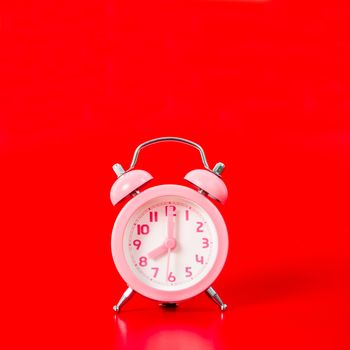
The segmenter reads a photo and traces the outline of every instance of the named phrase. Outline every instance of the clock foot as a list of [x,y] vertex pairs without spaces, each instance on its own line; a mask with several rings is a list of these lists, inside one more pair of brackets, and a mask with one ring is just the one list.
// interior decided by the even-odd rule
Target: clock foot
[[128,287],[128,289],[124,292],[117,305],[116,304],[113,308],[114,311],[119,312],[121,307],[130,299],[134,292],[132,288]]
[[227,305],[223,303],[223,302],[220,297],[212,287],[209,287],[206,291],[207,295],[220,307],[221,311],[225,311],[227,309]]
[[176,303],[172,303],[164,302],[166,303],[161,303],[160,306],[167,309],[172,309],[177,307],[178,305]]

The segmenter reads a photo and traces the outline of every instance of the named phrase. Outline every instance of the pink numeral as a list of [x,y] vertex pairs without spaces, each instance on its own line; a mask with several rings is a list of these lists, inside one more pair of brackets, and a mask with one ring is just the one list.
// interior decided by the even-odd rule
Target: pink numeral
[[139,264],[142,268],[143,267],[147,266],[147,257],[142,256],[142,257],[139,258]]
[[204,226],[203,222],[196,222],[197,226],[198,224],[196,231],[197,232],[204,232],[203,229],[203,224]]
[[172,208],[173,216],[176,216],[175,211],[176,211],[176,207],[173,205],[169,205],[171,206],[165,206],[165,214],[167,217],[168,213],[168,208],[172,207],[170,208]]
[[192,276],[192,272],[191,271],[192,267],[185,267],[185,271],[186,273],[185,277],[191,277]]
[[202,256],[198,257],[200,256],[196,254],[195,258],[196,260],[196,262],[198,262],[202,264],[204,264],[204,257]]
[[150,229],[148,224],[141,224],[143,225],[138,224],[137,227],[137,233],[138,235],[143,234],[145,235],[149,233]]
[[158,212],[156,211],[152,212],[151,210],[150,213],[150,222],[158,222]]
[[185,220],[188,221],[189,221],[189,210],[186,210],[185,213]]
[[154,270],[154,273],[153,278],[156,278],[158,274],[159,270],[159,268],[157,267],[153,267],[150,269]]
[[203,243],[202,248],[208,248],[209,246],[209,242],[208,238],[202,238],[202,245]]
[[138,251],[141,245],[141,241],[138,239],[137,239],[133,241],[133,245],[135,246]]
[[176,280],[175,274],[174,276],[172,272],[170,272],[168,276],[168,281],[173,282]]

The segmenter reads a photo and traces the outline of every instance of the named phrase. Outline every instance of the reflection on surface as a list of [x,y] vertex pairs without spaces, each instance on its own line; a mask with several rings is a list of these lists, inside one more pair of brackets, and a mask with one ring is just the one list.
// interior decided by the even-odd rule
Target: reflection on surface
[[126,348],[133,349],[144,349],[148,350],[165,349],[169,350],[176,349],[195,349],[208,350],[220,347],[219,336],[220,330],[223,320],[223,313],[219,312],[215,309],[211,310],[193,310],[180,307],[174,310],[164,309],[155,305],[149,309],[130,310],[115,315],[115,332],[116,336],[114,349]]
[[214,349],[213,344],[206,339],[200,334],[196,333],[192,330],[193,331],[178,329],[180,330],[166,330],[160,331],[152,336],[147,340],[145,345],[145,349],[149,350],[153,350],[159,348],[176,349],[180,349],[184,347],[184,345],[189,349],[194,349],[209,350]]

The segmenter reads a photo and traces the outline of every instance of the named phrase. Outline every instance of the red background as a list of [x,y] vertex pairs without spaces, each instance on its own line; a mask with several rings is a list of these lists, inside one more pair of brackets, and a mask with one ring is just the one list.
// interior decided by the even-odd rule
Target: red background
[[[349,262],[350,80],[349,6],[339,1],[162,1],[71,1],[1,2],[1,47],[0,63],[1,83],[0,106],[1,202],[1,348],[21,348],[168,349],[245,349],[249,348],[284,349],[344,349],[349,347]],[[111,166],[117,161],[128,167],[135,147],[141,142],[157,136],[180,136],[196,141],[205,148],[210,166],[221,160],[228,166],[223,175],[229,189],[229,201],[221,209],[228,225],[231,245],[227,264],[214,286],[230,308],[223,315],[204,294],[186,302],[175,311],[162,310],[153,302],[137,295],[117,318],[111,309],[126,287],[113,266],[110,250],[110,236],[113,223],[120,207],[114,208],[109,201],[109,189],[115,179]],[[202,166],[197,152],[183,145],[163,144],[143,151],[138,166],[154,174],[154,184],[182,182],[187,171]],[[163,156],[172,153],[171,160]]]

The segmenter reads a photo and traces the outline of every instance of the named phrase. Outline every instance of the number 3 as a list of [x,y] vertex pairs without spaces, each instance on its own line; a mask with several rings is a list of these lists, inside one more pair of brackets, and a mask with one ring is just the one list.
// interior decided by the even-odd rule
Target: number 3
[[204,238],[203,236],[202,241],[202,248],[208,248],[209,246],[209,242],[208,238]]

